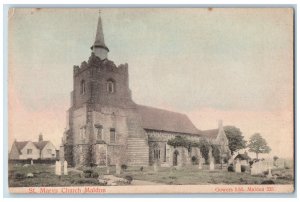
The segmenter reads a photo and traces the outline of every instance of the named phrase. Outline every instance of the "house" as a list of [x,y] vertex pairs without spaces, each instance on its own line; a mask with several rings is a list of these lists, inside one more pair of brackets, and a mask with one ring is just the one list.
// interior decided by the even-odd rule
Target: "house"
[[43,141],[43,137],[40,133],[39,137],[39,141],[38,142],[26,141],[17,141],[15,140],[12,146],[11,150],[9,154],[9,159],[15,160],[20,159],[55,159],[56,157],[56,149],[54,145],[49,141]]
[[156,163],[162,166],[178,166],[191,164],[192,159],[198,159],[202,157],[199,146],[191,146],[190,148],[182,147],[175,147],[168,144],[168,141],[180,136],[188,141],[197,143],[203,138],[208,139],[212,144],[216,144],[222,148],[223,155],[229,155],[228,141],[223,129],[222,123],[219,124],[219,128],[210,132],[202,131],[196,128],[189,118],[184,114],[167,110],[136,104],[132,99],[131,91],[129,85],[128,64],[115,65],[115,63],[107,58],[109,50],[104,41],[104,37],[101,17],[99,15],[95,40],[91,48],[91,55],[87,61],[83,61],[80,66],[73,66],[73,89],[71,93],[71,105],[67,113],[67,125],[62,138],[61,155],[62,160],[67,160],[69,165],[76,166],[84,166],[92,164],[103,166],[122,164],[137,166],[147,166]]

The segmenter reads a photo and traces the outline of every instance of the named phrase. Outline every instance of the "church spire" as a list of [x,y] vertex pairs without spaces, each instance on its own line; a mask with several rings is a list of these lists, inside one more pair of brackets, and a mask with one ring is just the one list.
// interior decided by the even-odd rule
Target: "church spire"
[[106,59],[107,55],[107,54],[109,51],[108,47],[105,45],[104,38],[102,23],[101,15],[100,14],[100,10],[99,13],[97,28],[96,34],[95,41],[92,47],[91,48],[93,52],[94,52],[96,56],[100,57],[101,60]]

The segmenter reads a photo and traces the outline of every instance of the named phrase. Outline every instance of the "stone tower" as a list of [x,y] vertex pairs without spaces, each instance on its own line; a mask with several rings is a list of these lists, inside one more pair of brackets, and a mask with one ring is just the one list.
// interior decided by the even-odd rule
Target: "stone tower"
[[[71,106],[67,113],[67,128],[64,134],[63,142],[64,148],[64,156],[70,165],[77,166],[94,164],[101,165],[113,165],[117,164],[138,165],[148,165],[149,160],[147,135],[141,126],[141,119],[137,111],[136,104],[132,101],[128,78],[128,64],[122,64],[117,66],[111,61],[107,57],[109,50],[104,41],[101,17],[99,15],[95,41],[91,48],[92,52],[88,61],[82,62],[80,66],[73,66],[73,90],[71,93]],[[141,153],[132,151],[132,145],[137,143],[138,143],[143,150]]]

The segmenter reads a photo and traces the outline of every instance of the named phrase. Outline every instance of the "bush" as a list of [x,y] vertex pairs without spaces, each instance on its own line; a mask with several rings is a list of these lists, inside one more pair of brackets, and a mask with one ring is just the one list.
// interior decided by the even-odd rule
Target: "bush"
[[93,172],[91,175],[92,178],[98,178],[99,176],[100,175],[96,172]]
[[83,174],[84,178],[91,178],[91,173],[85,173]]
[[83,173],[91,173],[89,174],[93,173],[93,170],[89,169],[85,169],[87,170],[83,170]]
[[234,168],[233,164],[230,164],[228,167],[228,172],[234,172]]
[[141,173],[143,171],[144,167],[142,165],[140,168]]
[[241,165],[241,172],[245,172],[246,170],[246,166],[245,165]]
[[126,164],[122,164],[121,167],[122,170],[126,170],[127,169],[127,165]]
[[128,182],[128,184],[132,184],[131,183],[133,179],[133,177],[131,176],[125,176],[125,178]]
[[192,160],[193,165],[197,164],[198,159],[197,158],[196,156],[192,156],[191,160]]
[[25,174],[21,173],[18,173],[18,172],[14,174],[14,178],[17,179],[24,179],[25,178]]

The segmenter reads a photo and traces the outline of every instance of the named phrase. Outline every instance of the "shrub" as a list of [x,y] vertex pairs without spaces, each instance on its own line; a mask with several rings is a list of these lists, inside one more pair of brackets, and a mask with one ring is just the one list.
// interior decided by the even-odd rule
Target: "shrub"
[[96,167],[98,165],[94,163],[90,163],[90,167]]
[[92,178],[98,178],[99,176],[100,175],[96,172],[93,172],[91,175]]
[[228,169],[228,172],[234,172],[234,168],[233,164],[230,164],[227,169]]
[[87,170],[83,170],[83,173],[91,173],[89,174],[93,173],[93,170],[89,169],[85,169]]
[[14,174],[14,178],[17,179],[24,179],[25,178],[25,174],[21,173],[18,173],[18,172]]
[[128,182],[128,184],[132,184],[131,183],[133,179],[133,177],[131,176],[125,176],[125,178]]
[[122,164],[121,167],[122,170],[126,170],[127,169],[127,165],[126,164]]
[[143,171],[144,167],[142,165],[140,168],[141,173]]
[[85,173],[83,174],[84,178],[90,178],[91,177],[91,173]]
[[246,170],[246,166],[245,165],[241,165],[241,172],[245,172]]
[[192,160],[193,165],[197,164],[198,159],[197,158],[196,156],[192,156],[191,160]]

